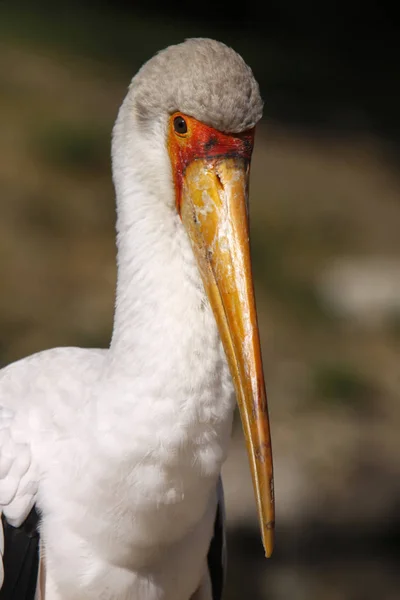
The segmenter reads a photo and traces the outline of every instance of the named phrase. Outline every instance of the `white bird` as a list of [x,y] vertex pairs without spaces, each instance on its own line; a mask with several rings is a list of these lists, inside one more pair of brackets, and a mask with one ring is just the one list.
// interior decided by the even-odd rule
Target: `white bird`
[[[248,218],[248,181],[255,126],[263,113],[259,88],[249,67],[234,50],[215,40],[191,39],[166,49],[149,60],[133,78],[113,129],[112,159],[117,211],[118,272],[113,333],[109,349],[58,348],[44,351],[7,366],[0,373],[0,504],[6,536],[4,585],[0,598],[34,598],[55,600],[220,600],[215,574],[207,562],[216,516],[220,471],[227,454],[233,416],[235,388],[247,445],[264,546],[268,557],[272,553],[274,517],[270,434],[250,262]],[[39,516],[38,534],[30,523],[34,508]],[[40,533],[39,575],[36,579],[37,541]]]

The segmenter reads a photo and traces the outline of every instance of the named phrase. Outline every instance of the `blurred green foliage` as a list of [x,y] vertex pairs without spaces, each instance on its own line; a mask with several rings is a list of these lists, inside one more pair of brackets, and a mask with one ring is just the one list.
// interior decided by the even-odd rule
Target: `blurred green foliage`
[[284,231],[274,231],[266,225],[262,232],[259,227],[254,227],[251,242],[253,268],[257,279],[264,288],[265,292],[270,295],[287,310],[288,315],[299,321],[308,323],[313,322],[328,324],[333,319],[333,315],[327,311],[316,291],[313,283],[308,279],[301,277],[289,272],[285,264],[285,256],[288,252],[288,242]]
[[322,363],[315,366],[312,371],[312,385],[315,398],[319,401],[325,402],[333,406],[342,405],[352,407],[361,410],[369,407],[373,391],[371,384],[358,372],[350,364],[336,363]]
[[87,128],[86,123],[50,123],[32,135],[32,149],[50,165],[61,168],[83,170],[81,171],[109,168],[110,156],[110,131],[103,131],[101,126]]

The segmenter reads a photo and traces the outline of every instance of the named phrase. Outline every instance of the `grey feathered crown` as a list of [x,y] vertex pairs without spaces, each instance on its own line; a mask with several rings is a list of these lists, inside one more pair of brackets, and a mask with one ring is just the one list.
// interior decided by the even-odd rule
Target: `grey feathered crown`
[[137,116],[144,123],[166,112],[170,114],[180,111],[222,131],[236,133],[253,127],[262,115],[263,104],[257,83],[250,68],[233,49],[218,41],[201,38],[191,38],[180,44],[168,47],[157,54],[144,64],[131,83],[130,93]]

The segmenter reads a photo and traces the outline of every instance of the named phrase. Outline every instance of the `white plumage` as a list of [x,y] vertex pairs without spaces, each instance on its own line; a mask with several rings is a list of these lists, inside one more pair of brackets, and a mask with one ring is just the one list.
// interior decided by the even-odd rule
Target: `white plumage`
[[171,165],[165,143],[167,115],[162,113],[146,129],[131,104],[135,78],[115,125],[113,137],[113,172],[117,201],[118,278],[113,336],[109,350],[62,348],[45,351],[8,366],[0,372],[0,508],[11,525],[20,526],[35,503],[41,517],[42,558],[46,567],[45,600],[189,600],[196,591],[198,600],[211,600],[211,590],[206,561],[216,511],[218,478],[228,449],[234,405],[231,377],[212,310],[208,301],[186,231],[176,210]]

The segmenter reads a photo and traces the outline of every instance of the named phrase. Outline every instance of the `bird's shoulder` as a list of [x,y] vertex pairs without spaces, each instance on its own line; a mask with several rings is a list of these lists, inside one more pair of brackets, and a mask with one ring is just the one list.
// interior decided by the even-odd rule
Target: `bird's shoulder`
[[72,397],[78,393],[80,387],[88,386],[94,382],[99,375],[107,350],[72,347],[60,347],[36,353],[12,363],[0,370],[0,407],[7,407],[15,411],[28,405],[36,405],[35,398],[51,402],[56,399],[57,393],[70,392]]
[[0,371],[0,509],[11,524],[20,524],[34,504],[39,480],[38,464],[43,465],[50,451],[54,451],[53,440],[74,432],[77,416],[87,394],[101,371],[105,351],[76,348],[57,348],[35,354],[11,364]]
[[[51,439],[51,434],[58,435],[61,426],[70,427],[76,415],[75,404],[82,400],[84,390],[90,388],[100,375],[106,351],[98,349],[70,348],[65,347],[40,352],[10,364],[0,371],[0,517],[3,513],[8,525],[19,528],[24,522],[35,504],[39,485],[40,473],[38,455],[47,453],[48,449],[47,438]],[[3,528],[0,522],[0,589],[2,581]]]

